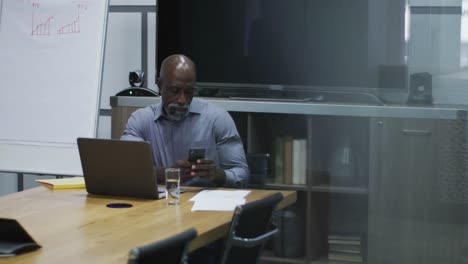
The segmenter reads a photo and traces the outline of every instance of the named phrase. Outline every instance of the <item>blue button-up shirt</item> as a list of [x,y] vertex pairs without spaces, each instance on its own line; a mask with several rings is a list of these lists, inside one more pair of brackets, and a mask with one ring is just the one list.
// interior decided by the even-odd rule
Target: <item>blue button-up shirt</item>
[[[169,167],[179,160],[188,160],[189,148],[206,148],[205,159],[213,160],[221,169],[225,170],[226,176],[225,187],[243,187],[248,183],[249,172],[242,143],[233,120],[227,111],[202,99],[194,98],[190,104],[188,117],[179,122],[170,120],[165,115],[162,109],[162,102],[145,108],[139,109],[132,114],[129,119],[121,139],[124,140],[147,141],[151,143],[155,167]],[[196,178],[184,184],[188,185],[205,185],[204,179]]]

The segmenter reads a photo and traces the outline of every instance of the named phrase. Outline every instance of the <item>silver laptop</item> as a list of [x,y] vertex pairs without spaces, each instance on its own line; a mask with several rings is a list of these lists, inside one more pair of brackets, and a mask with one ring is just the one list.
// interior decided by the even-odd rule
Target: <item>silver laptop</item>
[[152,199],[157,199],[165,197],[165,189],[157,187],[157,178],[153,172],[153,160],[151,148],[148,142],[127,141],[119,140],[88,138],[77,138],[78,146],[86,188],[88,194],[100,195],[119,196]]

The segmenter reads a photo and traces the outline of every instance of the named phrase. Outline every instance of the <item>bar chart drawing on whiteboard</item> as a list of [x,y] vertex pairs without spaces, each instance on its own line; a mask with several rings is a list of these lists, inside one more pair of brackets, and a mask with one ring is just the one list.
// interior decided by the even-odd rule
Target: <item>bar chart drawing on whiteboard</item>
[[58,34],[67,34],[80,33],[80,23],[79,16],[71,23],[67,24],[60,27],[57,31]]
[[31,35],[44,36],[49,36],[50,34],[50,25],[52,20],[54,16],[49,16],[45,21],[41,22],[38,23],[34,21],[34,17],[33,16],[32,23],[32,28]]
[[62,35],[77,34],[81,32],[81,21],[82,17],[81,14],[85,14],[88,10],[89,4],[87,0],[78,0],[67,2],[63,2],[60,8],[53,9],[55,13],[51,14],[46,13],[52,10],[47,8],[48,0],[17,0],[17,3],[30,10],[31,20],[31,31],[30,35],[34,37],[45,37],[57,35]]

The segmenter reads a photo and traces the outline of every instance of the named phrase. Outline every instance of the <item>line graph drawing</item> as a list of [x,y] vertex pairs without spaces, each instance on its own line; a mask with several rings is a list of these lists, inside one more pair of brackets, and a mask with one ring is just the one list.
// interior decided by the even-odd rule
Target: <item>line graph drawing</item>
[[32,28],[31,35],[42,36],[49,36],[50,34],[50,26],[51,22],[54,17],[55,16],[50,16],[44,21],[37,24],[35,24],[34,19],[34,17],[33,16],[32,23]]
[[57,30],[57,34],[61,35],[63,34],[67,34],[80,33],[80,18],[78,15],[77,18],[72,22],[68,24],[62,26]]

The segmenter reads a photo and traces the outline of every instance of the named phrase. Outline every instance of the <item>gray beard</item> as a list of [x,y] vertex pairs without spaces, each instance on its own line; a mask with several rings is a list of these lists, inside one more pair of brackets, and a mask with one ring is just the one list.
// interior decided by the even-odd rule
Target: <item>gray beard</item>
[[172,103],[168,105],[167,110],[167,116],[170,120],[177,121],[181,121],[185,119],[188,116],[189,112],[189,105],[182,105],[182,106],[175,103]]

